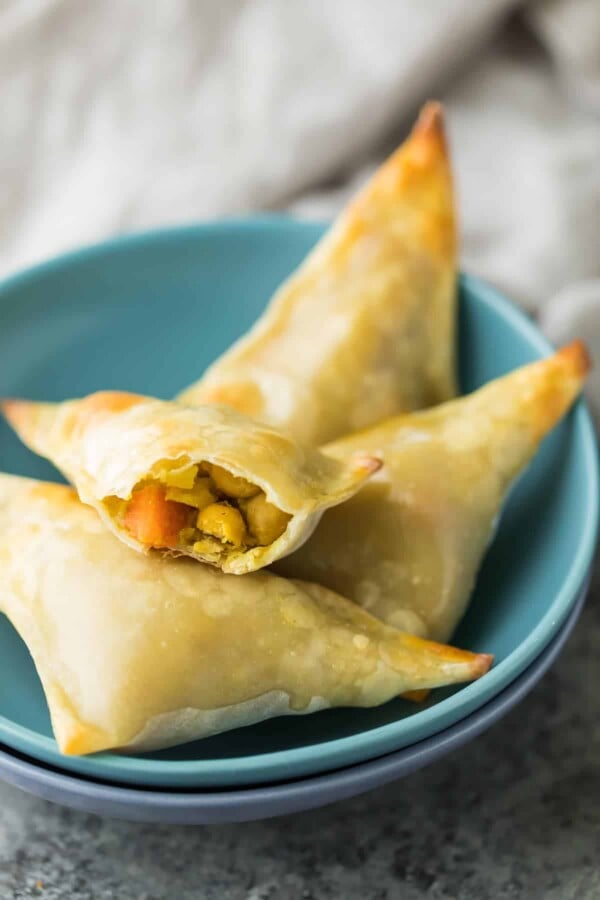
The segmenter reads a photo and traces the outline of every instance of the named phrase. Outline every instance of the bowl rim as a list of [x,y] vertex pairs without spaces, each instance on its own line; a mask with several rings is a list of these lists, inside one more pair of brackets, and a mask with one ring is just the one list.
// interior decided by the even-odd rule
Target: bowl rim
[[[483,678],[469,684],[431,707],[417,711],[409,717],[370,728],[352,735],[286,749],[236,757],[190,760],[166,760],[143,756],[126,756],[106,751],[86,757],[67,757],[61,754],[54,739],[28,728],[0,715],[0,740],[16,749],[71,770],[112,780],[139,781],[160,785],[235,785],[279,780],[335,768],[371,758],[423,739],[458,721],[499,693],[527,667],[556,633],[576,599],[590,565],[595,548],[599,514],[599,481],[597,448],[594,428],[585,400],[579,400],[572,411],[572,428],[582,436],[583,462],[587,476],[583,531],[569,569],[549,608],[529,634],[507,657],[492,668]],[[312,233],[316,240],[329,223],[299,220],[282,215],[269,215],[225,219],[168,228],[160,228],[122,236],[66,253],[0,281],[0,303],[6,302],[8,295],[34,281],[78,263],[138,248],[146,249],[155,243],[166,244],[212,236],[230,236],[234,233],[263,231],[268,235],[283,228]],[[472,275],[459,274],[459,284],[524,337],[538,359],[550,355],[554,349],[524,312],[490,285]],[[404,742],[407,730],[414,735]]]

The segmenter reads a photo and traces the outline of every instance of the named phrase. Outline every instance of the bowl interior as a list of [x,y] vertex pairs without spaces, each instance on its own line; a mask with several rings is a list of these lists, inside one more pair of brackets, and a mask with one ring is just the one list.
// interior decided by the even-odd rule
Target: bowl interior
[[[482,704],[515,677],[547,643],[565,617],[584,578],[593,547],[596,518],[596,464],[593,435],[586,409],[581,405],[553,432],[510,496],[496,538],[483,565],[474,597],[454,643],[496,655],[495,669],[485,679],[468,687],[435,691],[424,709],[399,699],[372,710],[333,710],[302,718],[284,718],[154,754],[128,758],[106,753],[83,759],[66,759],[58,755],[41,686],[26,648],[6,619],[0,616],[0,739],[30,754],[96,776],[163,784],[235,783],[275,779],[357,761],[425,737]],[[56,401],[103,388],[126,389],[168,398],[200,375],[204,368],[257,318],[273,290],[301,260],[323,231],[320,225],[278,219],[254,220],[177,229],[127,238],[66,256],[5,282],[0,288],[0,393]],[[546,353],[547,345],[524,316],[486,286],[470,278],[462,278],[460,301],[460,374],[464,392]],[[40,478],[59,480],[56,470],[23,447],[4,422],[0,422],[0,456],[3,470]]]

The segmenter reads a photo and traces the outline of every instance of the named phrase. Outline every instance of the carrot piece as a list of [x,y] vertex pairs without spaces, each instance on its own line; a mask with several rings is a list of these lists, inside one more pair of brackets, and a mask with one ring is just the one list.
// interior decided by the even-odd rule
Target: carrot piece
[[166,499],[165,489],[158,484],[148,484],[134,492],[129,502],[124,518],[124,524],[133,537],[145,545],[153,547],[167,547],[178,543],[179,533],[188,523],[190,508],[183,504]]

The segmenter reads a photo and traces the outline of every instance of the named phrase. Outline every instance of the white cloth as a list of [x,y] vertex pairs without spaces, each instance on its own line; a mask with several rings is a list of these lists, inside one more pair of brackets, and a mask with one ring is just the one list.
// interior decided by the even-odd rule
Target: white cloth
[[[428,0],[427,4],[404,0],[163,0],[154,4],[139,0],[5,0],[0,7],[0,80],[3,103],[0,121],[0,270],[3,274],[76,245],[122,231],[257,209],[288,208],[301,215],[331,215],[387,150],[401,140],[419,104],[432,95],[446,104],[459,190],[465,267],[491,280],[532,311],[544,309],[540,320],[558,340],[583,330],[600,365],[600,0]],[[518,21],[506,27],[506,18],[517,9]],[[569,289],[586,300],[574,304]]]

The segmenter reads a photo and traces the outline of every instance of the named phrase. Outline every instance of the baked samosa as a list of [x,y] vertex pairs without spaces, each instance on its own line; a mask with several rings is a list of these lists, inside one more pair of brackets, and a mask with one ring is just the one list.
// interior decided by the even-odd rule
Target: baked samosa
[[183,392],[178,399],[188,404],[222,403],[278,428],[315,447],[393,415],[446,401],[456,394],[455,371],[456,228],[451,174],[440,105],[427,104],[407,141],[385,162],[291,278],[280,288],[255,326],[209,368],[201,380]]
[[354,453],[378,453],[385,466],[361,492],[342,506],[326,513],[310,540],[298,551],[275,566],[278,573],[315,581],[343,594],[389,625],[435,640],[448,641],[465,611],[482,558],[492,537],[501,508],[511,484],[532,458],[544,437],[564,415],[581,390],[590,365],[584,345],[575,341],[549,358],[527,365],[494,381],[470,395],[434,409],[391,419],[380,425],[325,447],[325,451],[341,461]]
[[299,443],[226,407],[189,407],[127,393],[99,392],[85,398],[57,404],[11,400],[2,404],[5,416],[30,448],[50,459],[76,487],[82,501],[94,507],[111,530],[134,549],[184,554],[239,575],[259,568],[294,550],[310,535],[324,509],[351,496],[381,464],[377,459],[360,455],[341,461]]
[[471,680],[487,672],[492,657],[447,647],[398,632],[324,587],[283,579],[265,572],[236,577],[186,559],[162,559],[137,554],[108,532],[93,509],[81,504],[72,488],[0,474],[1,568],[0,607],[23,638],[35,662],[48,702],[57,743],[65,754],[84,754],[111,748],[145,751],[162,748],[284,714],[302,714],[333,706],[373,706],[412,688],[427,688]]

